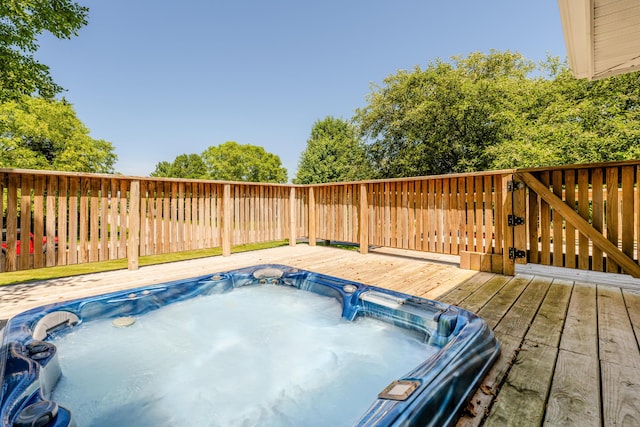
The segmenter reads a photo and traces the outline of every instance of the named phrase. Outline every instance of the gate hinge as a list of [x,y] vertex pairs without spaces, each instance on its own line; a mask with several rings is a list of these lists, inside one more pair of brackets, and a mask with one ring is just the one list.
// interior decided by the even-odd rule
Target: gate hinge
[[520,181],[510,180],[511,181],[507,181],[507,190],[510,191],[515,191],[521,189],[523,189],[525,187],[524,182]]
[[513,247],[510,247],[509,250],[509,259],[513,259],[524,258],[526,257],[526,255],[525,251],[517,249]]
[[513,215],[509,214],[511,215],[508,215],[508,226],[512,226],[511,227],[525,224],[525,219],[526,218]]

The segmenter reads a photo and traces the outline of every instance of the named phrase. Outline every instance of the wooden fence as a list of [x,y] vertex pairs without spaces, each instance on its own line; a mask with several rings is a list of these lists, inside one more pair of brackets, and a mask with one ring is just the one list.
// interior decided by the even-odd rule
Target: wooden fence
[[4,169],[0,171],[0,183],[3,195],[1,199],[4,262],[0,263],[6,271],[128,258],[133,259],[140,255],[155,255],[182,251],[220,247],[228,253],[231,245],[289,239],[292,231],[299,235],[307,235],[304,189],[284,185],[175,180],[123,177],[108,175],[65,174],[61,173]]
[[[316,238],[357,243],[365,241],[370,245],[449,254],[459,254],[466,251],[501,256],[503,245],[502,217],[503,213],[503,176],[512,176],[511,171],[498,171],[479,174],[465,174],[351,183],[326,184],[309,186],[315,205],[315,220]],[[360,227],[359,223],[366,223],[366,227]]]
[[146,178],[4,169],[0,169],[3,252],[2,269],[8,271],[127,258],[130,268],[136,268],[138,256],[220,247],[226,256],[233,245],[289,239],[291,245],[299,238],[307,238],[312,246],[319,239],[359,244],[362,253],[375,246],[460,255],[462,267],[511,274],[517,262],[640,275],[637,244],[640,233],[640,197],[638,193],[639,161],[520,170],[512,170],[413,178],[299,186],[293,185]]
[[528,250],[527,261],[531,263],[605,272],[630,274],[640,278],[640,268],[638,264],[638,241],[640,234],[640,200],[638,180],[640,175],[640,161],[625,162],[568,166],[551,169],[518,170],[515,176],[523,181],[527,188],[526,201],[520,209],[520,215],[527,217],[527,225],[519,233],[527,233]]

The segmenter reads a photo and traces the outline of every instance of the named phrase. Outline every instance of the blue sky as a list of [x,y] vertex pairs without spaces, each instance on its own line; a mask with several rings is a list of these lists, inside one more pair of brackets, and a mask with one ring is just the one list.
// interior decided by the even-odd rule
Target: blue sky
[[92,137],[113,142],[118,159],[116,170],[125,175],[147,176],[159,161],[171,161],[181,153],[201,153],[206,147],[230,141],[261,146],[280,157],[292,180],[314,122],[328,116],[350,119],[357,108],[366,107],[366,95],[387,76],[418,65],[424,67],[432,61],[489,49],[518,51],[530,60],[541,61],[549,54],[563,58],[566,54],[557,1],[469,0],[430,1],[406,0],[271,0],[236,0],[232,1],[200,0],[167,1],[161,0],[79,0],[90,8],[89,23],[74,40],[61,40],[43,36],[36,58],[50,66],[53,78],[67,90],[63,95],[73,104],[78,116],[90,128]]

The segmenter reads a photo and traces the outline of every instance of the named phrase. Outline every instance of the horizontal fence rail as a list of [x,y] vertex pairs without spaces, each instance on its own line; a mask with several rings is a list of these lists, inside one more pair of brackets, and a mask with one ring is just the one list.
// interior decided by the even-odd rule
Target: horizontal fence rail
[[583,165],[342,183],[298,185],[149,178],[8,169],[0,169],[2,224],[3,231],[1,269],[8,271],[129,258],[129,268],[137,268],[137,257],[220,247],[226,256],[232,245],[287,240],[292,244],[305,237],[313,246],[318,239],[359,245],[364,254],[372,246],[459,255],[463,267],[509,274],[514,273],[514,263],[532,263],[640,276],[638,241],[640,234],[640,196],[638,190],[640,160],[593,165]]

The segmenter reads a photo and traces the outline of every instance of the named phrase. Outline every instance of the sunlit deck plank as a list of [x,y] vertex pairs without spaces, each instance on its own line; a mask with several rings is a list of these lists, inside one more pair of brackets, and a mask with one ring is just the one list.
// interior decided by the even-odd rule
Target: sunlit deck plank
[[534,276],[523,275],[519,275],[510,280],[493,298],[477,312],[487,323],[490,327],[495,328],[511,307],[524,291]]
[[498,358],[484,379],[480,387],[473,396],[459,420],[457,424],[458,427],[476,427],[480,425],[488,412],[489,408],[503,381],[506,375],[511,368],[521,345],[521,340],[507,335],[503,336],[496,334],[496,337],[500,343],[501,347],[501,352]]
[[573,282],[554,279],[551,285],[540,309],[536,315],[526,336],[526,339],[546,345],[558,347],[571,294],[573,286]]
[[599,351],[601,363],[602,398],[603,420],[605,425],[640,425],[640,369],[640,353],[638,345],[622,294],[622,290],[609,286],[598,286],[597,293],[599,344]]
[[626,366],[605,361],[601,361],[601,365],[603,405],[603,417],[604,425],[609,426],[619,425],[630,426],[636,426],[640,425],[640,371]]
[[634,334],[623,298],[621,289],[609,286],[598,286],[597,291],[599,350],[600,360],[633,368],[636,370],[640,369],[640,352],[638,348],[638,344]]
[[491,279],[497,276],[493,273],[479,272],[471,277],[460,285],[454,287],[441,295],[437,300],[450,304],[459,305],[461,301],[467,298]]
[[550,392],[544,424],[550,426],[569,426],[580,427],[597,426],[601,425],[599,374],[599,366],[597,358],[592,355],[586,355],[575,353],[560,349]]
[[468,410],[458,422],[458,426],[501,425],[640,425],[640,352],[636,338],[640,333],[640,290],[576,282],[566,279],[546,279],[534,274],[519,274],[514,277],[460,270],[450,256],[442,258],[419,252],[374,249],[368,254],[322,246],[303,245],[285,247],[141,268],[138,272],[125,270],[65,278],[30,284],[0,287],[0,319],[5,319],[27,309],[47,303],[266,263],[282,264],[427,297],[460,306],[477,313],[495,329],[502,351],[500,356],[469,403]]
[[560,348],[575,353],[592,356],[594,358],[598,358],[596,291],[596,287],[594,284],[582,283],[576,283],[573,290],[561,339]]
[[549,389],[555,365],[558,348],[547,346],[526,341],[522,346],[505,381],[500,390],[499,395],[484,426],[534,426],[541,425],[543,418]]
[[640,340],[640,290],[636,291],[623,290],[623,295],[629,316],[636,335]]
[[477,313],[483,307],[511,280],[508,277],[496,275],[486,282],[478,289],[466,298],[455,304],[470,311]]
[[[494,406],[487,421],[487,425],[514,425],[519,422],[529,425],[538,425],[542,419],[548,390],[550,386],[557,351],[557,347],[544,346],[531,341],[524,344],[520,349],[515,352],[515,359],[508,377],[500,390],[500,398]],[[500,320],[495,329],[497,335],[503,340],[508,336],[519,344],[527,333],[551,285],[551,278],[525,277],[513,278],[514,285],[511,290],[511,294],[517,294],[521,285],[526,286],[517,299]],[[502,306],[506,305],[510,298],[506,295],[500,302]],[[527,401],[526,405],[517,402]]]
[[533,322],[533,320],[551,284],[551,279],[545,278],[534,278],[528,284],[528,285],[511,308],[500,320],[494,330],[504,335],[509,335],[522,339],[528,331],[529,327]]

